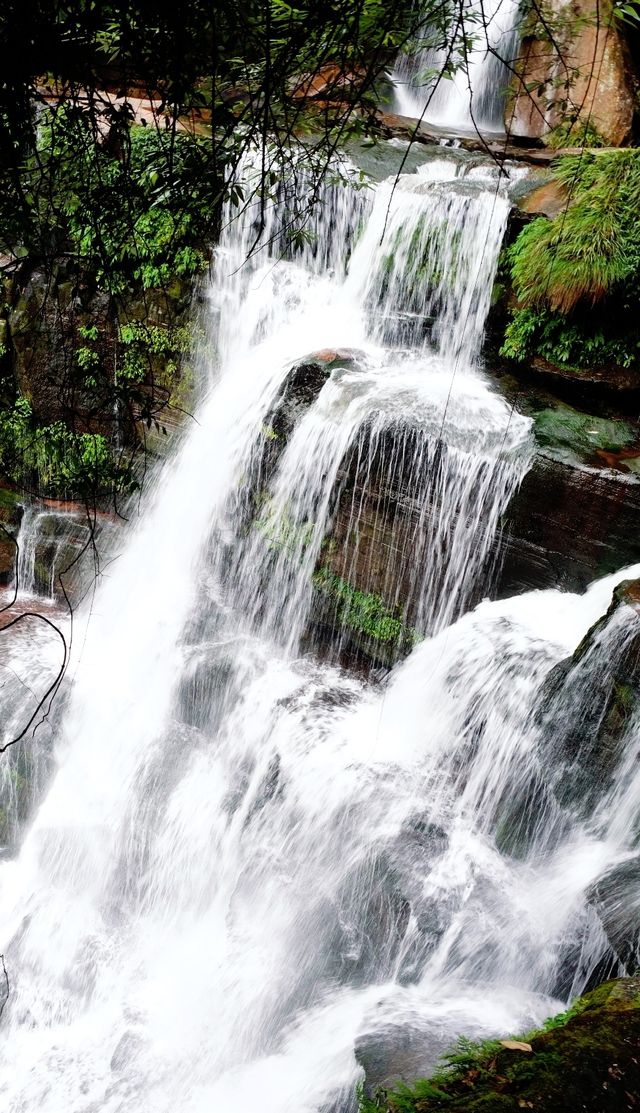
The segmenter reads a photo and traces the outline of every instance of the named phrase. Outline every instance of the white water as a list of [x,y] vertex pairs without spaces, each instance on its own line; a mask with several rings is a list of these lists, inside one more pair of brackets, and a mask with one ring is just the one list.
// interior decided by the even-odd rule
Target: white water
[[[491,0],[487,3],[476,0],[465,0],[464,4],[453,11],[444,38],[446,46],[435,43],[411,55],[400,55],[392,75],[395,87],[395,109],[399,114],[420,119],[449,131],[476,130],[501,133],[505,129],[504,111],[512,67],[517,54],[519,5],[517,0]],[[448,64],[454,67],[452,77],[443,76],[443,70]]]
[[[217,259],[210,306],[220,363],[208,398],[119,558],[107,567],[82,635],[74,639],[73,685],[55,728],[56,775],[17,856],[0,867],[1,939],[12,989],[4,1010],[0,1095],[11,1113],[196,1113],[227,1108],[283,1113],[350,1110],[359,1069],[354,1050],[388,1042],[388,1032],[412,1033],[427,1064],[461,1032],[513,1032],[553,1011],[554,998],[579,988],[608,947],[586,895],[595,879],[629,855],[638,819],[629,785],[634,770],[628,753],[599,797],[596,822],[557,800],[547,739],[534,715],[540,682],[607,607],[615,576],[580,597],[550,591],[483,605],[462,617],[469,583],[480,576],[501,511],[528,464],[527,424],[490,393],[476,365],[482,317],[507,208],[489,182],[441,187],[442,167],[426,178],[369,197],[331,190],[315,227],[323,239],[280,263],[263,251],[239,268],[255,236],[251,218],[228,229]],[[341,466],[355,452],[361,492],[372,463],[395,480],[401,462],[420,473],[412,494],[433,507],[417,525],[413,592],[424,626],[437,630],[377,689],[299,652],[310,604],[310,577],[332,517]],[[271,526],[286,523],[288,544],[268,547],[262,530],[251,527],[250,492],[268,420],[294,361],[314,349],[337,345],[361,350],[356,366],[335,369],[295,429],[270,478]],[[424,309],[437,320],[426,330],[415,325],[417,268],[401,253],[413,234],[420,236],[423,269],[440,260]],[[515,853],[509,803],[523,792],[534,816]],[[349,268],[337,229],[350,231],[357,220],[368,221]],[[412,431],[390,462],[378,448],[406,426]],[[410,316],[410,348],[400,348],[393,320]],[[279,212],[268,212],[266,238],[279,235]],[[375,278],[382,271],[391,276],[378,300]]]

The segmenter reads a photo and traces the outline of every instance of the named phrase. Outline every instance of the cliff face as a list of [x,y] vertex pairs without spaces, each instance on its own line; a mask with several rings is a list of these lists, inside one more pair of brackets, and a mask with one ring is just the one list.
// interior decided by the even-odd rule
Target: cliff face
[[632,132],[635,104],[635,90],[631,72],[629,51],[621,24],[610,0],[572,0],[553,0],[542,15],[540,8],[531,13],[522,38],[507,118],[515,134],[532,138],[542,137],[551,129],[572,122],[576,136],[581,127],[589,127],[608,145],[619,146],[629,141]]

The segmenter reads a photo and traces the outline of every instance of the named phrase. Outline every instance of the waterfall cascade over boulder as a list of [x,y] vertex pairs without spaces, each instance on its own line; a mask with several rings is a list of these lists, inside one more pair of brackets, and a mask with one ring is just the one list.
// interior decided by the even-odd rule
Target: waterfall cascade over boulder
[[[583,597],[551,590],[471,606],[492,581],[488,560],[503,512],[531,462],[530,424],[490,390],[480,367],[480,342],[508,211],[506,188],[494,169],[440,158],[420,173],[369,191],[328,184],[308,237],[290,246],[278,204],[228,221],[215,257],[208,299],[216,366],[201,362],[210,387],[173,460],[166,462],[137,522],[117,538],[96,590],[77,615],[67,685],[46,724],[41,750],[51,782],[14,855],[0,864],[0,933],[9,979],[0,1085],[4,1108],[29,1113],[175,1113],[233,1108],[278,1113],[350,1112],[363,1061],[380,1080],[399,1069],[386,1050],[400,1032],[408,1070],[427,1067],[457,1035],[508,1032],[538,1020],[624,956],[608,933],[611,899],[637,838],[635,717],[631,712],[605,782],[588,786],[593,806],[585,815],[565,778],[568,762],[578,760],[562,715],[564,694],[574,716],[589,698],[589,674],[620,644],[620,614],[611,616],[580,663],[557,671],[608,607],[614,585],[638,568],[596,583]],[[352,583],[335,530],[339,508],[356,560],[363,519],[357,497],[376,476],[414,505],[413,532],[402,534],[395,559],[406,569],[404,590],[380,612]],[[336,599],[329,649],[354,611],[364,631],[381,620],[411,626],[413,650],[381,682],[342,667],[309,634],[317,584],[333,586]],[[3,640],[2,669],[42,681],[56,666],[56,645],[44,636]],[[5,742],[14,734],[21,706],[16,685],[6,684]],[[563,720],[562,746],[544,725]],[[292,367],[306,389],[292,401]],[[25,538],[34,537],[34,515],[25,516]],[[37,590],[36,577],[25,572],[24,590]],[[383,594],[389,571],[374,570]]]

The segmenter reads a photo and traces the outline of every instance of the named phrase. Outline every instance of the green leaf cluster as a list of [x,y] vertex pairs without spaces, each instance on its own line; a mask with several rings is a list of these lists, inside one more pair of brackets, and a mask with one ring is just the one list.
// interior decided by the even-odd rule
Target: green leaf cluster
[[[122,139],[128,146],[127,161],[111,155],[97,145],[85,114],[67,103],[58,107],[47,110],[39,130],[38,151],[30,163],[29,175],[33,182],[33,234],[41,232],[43,221],[53,217],[58,249],[73,253],[97,287],[116,295],[137,287],[145,289],[168,285],[177,277],[192,277],[207,265],[201,245],[210,229],[212,199],[204,170],[209,154],[205,140],[179,133],[173,135],[156,129],[129,125]],[[0,226],[0,239],[7,241],[9,230]]]
[[99,433],[75,433],[60,421],[40,427],[34,420],[31,404],[27,398],[19,396],[12,408],[0,409],[0,473],[15,484],[37,491],[40,495],[64,498],[93,498],[111,494],[114,490],[127,494],[138,487],[130,461],[114,461],[107,439]]
[[349,583],[326,568],[321,568],[314,575],[314,586],[324,595],[336,604],[336,619],[340,624],[385,644],[399,643],[403,641],[413,644],[417,639],[417,633],[406,626],[401,618],[386,606],[381,596],[375,593],[362,592]]
[[540,216],[524,227],[506,254],[506,271],[517,301],[508,323],[501,352],[506,358],[521,361],[536,356],[575,371],[585,367],[609,367],[630,368],[636,365],[640,354],[640,323],[637,312],[640,296],[640,225],[636,216],[640,208],[640,149],[595,152],[587,151],[558,159],[556,177],[567,199],[566,208],[552,220]]
[[551,221],[539,216],[521,231],[509,253],[512,283],[521,306],[544,306],[567,313],[582,302],[591,306],[630,282],[637,288],[640,281],[640,227],[636,218],[640,207],[640,150],[628,149],[596,153],[588,151],[559,159],[556,176],[567,197],[567,207]]

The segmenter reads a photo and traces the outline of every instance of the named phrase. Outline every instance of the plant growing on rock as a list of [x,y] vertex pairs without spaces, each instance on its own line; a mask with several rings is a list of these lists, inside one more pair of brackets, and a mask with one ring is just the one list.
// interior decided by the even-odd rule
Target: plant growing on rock
[[612,365],[624,368],[634,367],[640,354],[640,328],[637,318],[637,301],[640,294],[640,231],[636,215],[640,207],[640,151],[631,149],[611,151],[588,151],[559,159],[556,176],[567,198],[566,208],[552,220],[540,216],[524,227],[507,253],[507,265],[517,304],[505,332],[502,354],[510,359],[523,360],[535,354],[552,363],[574,368]]

